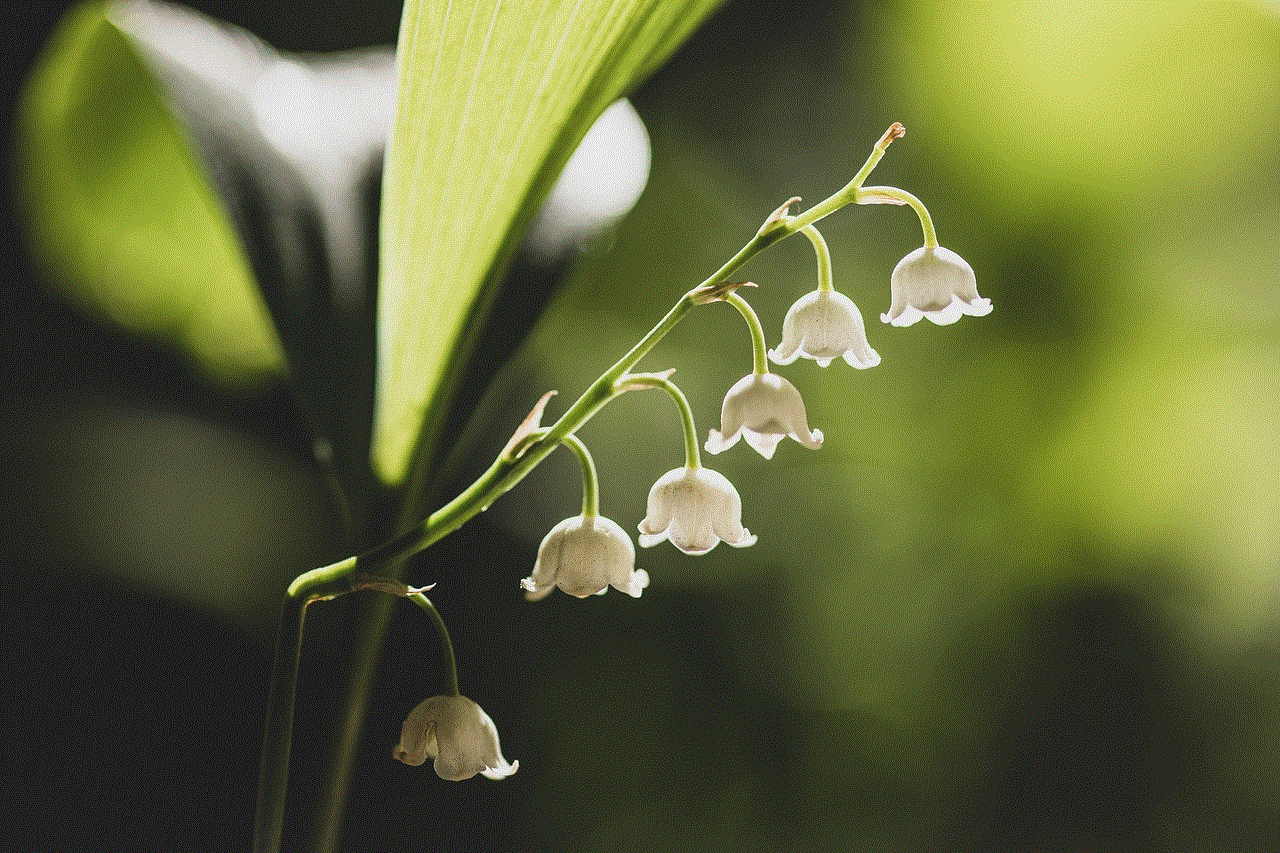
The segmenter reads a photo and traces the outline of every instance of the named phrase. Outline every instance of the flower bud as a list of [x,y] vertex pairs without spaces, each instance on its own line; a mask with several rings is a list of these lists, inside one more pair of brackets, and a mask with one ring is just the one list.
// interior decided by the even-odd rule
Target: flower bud
[[817,449],[822,446],[823,438],[821,431],[808,429],[805,405],[793,383],[775,373],[748,374],[730,388],[722,404],[722,422],[721,431],[711,430],[705,447],[708,452],[715,454],[731,448],[741,436],[766,459],[771,459],[781,439],[788,436],[807,447]]
[[653,486],[648,496],[647,515],[639,525],[641,546],[650,547],[666,540],[685,553],[697,555],[708,552],[722,540],[731,546],[743,547],[755,544],[756,538],[741,524],[741,500],[732,483],[719,473],[705,468],[683,467],[667,472]]
[[597,516],[590,518],[580,515],[560,522],[547,534],[540,546],[532,575],[520,582],[529,600],[538,600],[546,596],[557,586],[566,593],[580,598],[604,592],[611,586],[638,599],[650,580],[644,570],[634,571],[635,552],[630,538],[620,526],[609,519]]
[[394,758],[406,764],[419,767],[428,758],[434,759],[434,770],[440,778],[452,781],[468,779],[479,773],[487,778],[497,780],[513,774],[518,768],[518,762],[508,763],[501,754],[497,730],[491,718],[471,699],[457,695],[442,695],[426,699],[412,710],[404,722],[400,741],[394,752]]
[[980,298],[976,288],[976,278],[972,267],[953,251],[942,247],[923,247],[910,253],[897,264],[891,276],[891,309],[881,316],[882,321],[897,326],[909,326],[924,317],[939,325],[954,324],[962,315],[981,316],[991,313],[992,307],[989,299]]
[[864,369],[878,365],[882,358],[868,343],[862,317],[855,304],[846,296],[836,291],[815,290],[796,301],[788,311],[784,319],[782,341],[776,349],[769,352],[769,357],[775,364],[786,365],[801,357],[814,360],[820,367],[827,367],[836,357],[842,357],[853,368]]

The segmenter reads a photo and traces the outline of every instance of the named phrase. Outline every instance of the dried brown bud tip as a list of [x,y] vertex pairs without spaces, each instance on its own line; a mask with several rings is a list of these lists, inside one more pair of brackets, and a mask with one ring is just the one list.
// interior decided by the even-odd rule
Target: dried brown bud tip
[[692,300],[694,305],[704,305],[716,301],[720,301],[741,287],[756,287],[755,282],[723,282],[718,284],[696,288],[693,292]]
[[899,122],[894,122],[884,133],[877,143],[875,147],[880,150],[886,149],[892,141],[905,135],[905,127]]

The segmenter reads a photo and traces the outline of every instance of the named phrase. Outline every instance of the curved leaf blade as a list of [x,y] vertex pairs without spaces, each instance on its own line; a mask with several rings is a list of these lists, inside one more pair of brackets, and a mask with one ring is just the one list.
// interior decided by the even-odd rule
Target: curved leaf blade
[[406,3],[398,51],[398,105],[384,173],[379,287],[377,383],[371,459],[382,481],[394,485],[404,481],[425,426],[433,422],[444,403],[444,389],[483,311],[485,298],[550,184],[598,115],[668,55],[716,4],[718,0],[559,0],[547,3],[486,1],[467,4],[412,0]]
[[19,192],[34,249],[56,287],[84,310],[140,334],[181,347],[213,378],[239,384],[283,368],[281,349],[240,245],[193,152],[132,45],[106,17],[103,4],[92,3],[71,11],[46,47],[23,94],[18,117]]

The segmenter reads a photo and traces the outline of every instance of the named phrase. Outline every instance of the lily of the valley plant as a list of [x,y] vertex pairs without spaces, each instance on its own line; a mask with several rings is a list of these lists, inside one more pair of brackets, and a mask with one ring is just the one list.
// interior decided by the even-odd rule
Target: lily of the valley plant
[[[543,540],[529,575],[519,582],[530,602],[540,600],[558,589],[578,599],[615,590],[638,599],[650,581],[623,526],[600,514],[598,477],[591,454],[575,433],[598,411],[627,392],[653,390],[671,397],[684,435],[684,462],[660,477],[649,492],[646,517],[638,522],[639,544],[648,548],[666,541],[689,555],[705,554],[723,541],[734,548],[753,545],[757,538],[742,524],[743,502],[734,485],[721,474],[702,465],[692,407],[671,377],[672,371],[636,372],[638,364],[678,323],[697,308],[723,301],[741,313],[749,334],[752,370],[725,393],[719,429],[710,429],[704,449],[713,455],[732,449],[741,439],[769,460],[785,437],[815,451],[823,446],[823,433],[810,427],[801,392],[786,378],[769,370],[769,360],[782,367],[803,356],[825,367],[839,357],[859,371],[880,364],[880,355],[869,345],[859,308],[834,287],[829,250],[815,223],[849,204],[907,204],[918,214],[924,245],[906,256],[891,273],[891,308],[880,319],[901,327],[926,318],[937,324],[953,323],[963,314],[981,316],[991,311],[990,301],[978,297],[973,269],[951,250],[940,247],[929,212],[917,197],[896,187],[863,185],[889,145],[906,131],[896,122],[878,139],[868,159],[845,187],[802,213],[791,213],[798,197],[781,204],[736,255],[679,298],[653,328],[590,385],[549,427],[540,424],[553,391],[543,396],[497,458],[475,482],[408,531],[368,551],[301,575],[288,587],[284,623],[300,636],[304,612],[309,603],[360,590],[380,591],[407,598],[425,611],[435,629],[446,665],[447,683],[407,714],[394,758],[418,766],[430,759],[438,777],[455,782],[479,775],[496,780],[511,776],[519,765],[503,756],[495,723],[476,702],[461,694],[449,631],[424,590],[407,587],[387,576],[394,566],[450,534],[518,483],[557,447],[564,446],[579,458],[583,483],[581,512],[555,525]],[[801,296],[785,315],[779,346],[769,352],[760,320],[739,291],[754,284],[733,279],[734,272],[762,250],[794,234],[803,234],[816,250],[818,289]],[[297,662],[284,654],[274,670],[259,795],[258,838],[278,839],[282,817]]]
[[[503,758],[495,724],[476,702],[460,694],[448,630],[424,592],[375,575],[380,571],[448,535],[519,482],[558,446],[569,448],[580,461],[583,485],[582,512],[555,525],[543,540],[530,575],[519,582],[529,600],[538,601],[558,589],[579,599],[613,589],[638,599],[650,581],[623,526],[599,514],[598,477],[591,454],[575,433],[607,404],[630,391],[657,390],[672,398],[684,433],[685,461],[658,479],[648,496],[647,515],[638,524],[640,546],[651,547],[665,540],[689,555],[704,554],[722,541],[734,547],[752,546],[757,539],[742,525],[742,499],[726,477],[702,466],[692,408],[668,372],[634,372],[634,368],[676,324],[698,307],[724,301],[747,321],[753,369],[727,391],[722,404],[720,430],[711,429],[704,448],[712,454],[730,450],[741,438],[768,460],[785,437],[815,451],[823,446],[823,433],[810,427],[801,393],[789,380],[768,370],[768,357],[783,367],[802,355],[825,367],[838,357],[859,370],[880,364],[880,357],[868,343],[860,311],[848,297],[834,290],[830,254],[814,223],[850,203],[910,205],[918,215],[925,244],[905,257],[891,273],[891,307],[881,320],[901,327],[925,317],[938,324],[954,323],[962,314],[981,316],[991,311],[990,301],[978,297],[973,269],[952,251],[939,246],[931,218],[920,200],[901,188],[862,185],[891,142],[906,132],[897,122],[880,137],[865,164],[844,188],[801,214],[789,212],[799,199],[790,199],[770,215],[755,235],[723,266],[678,299],[667,314],[548,427],[540,425],[552,391],[541,399],[499,456],[473,484],[406,533],[367,552],[300,575],[287,592],[300,611],[307,604],[364,588],[408,597],[428,614],[438,633],[449,674],[443,693],[425,699],[408,714],[394,757],[417,766],[430,760],[441,779],[506,778],[519,766]],[[785,315],[780,346],[768,354],[761,321],[739,291],[752,283],[730,280],[735,271],[762,250],[799,232],[809,239],[817,255],[818,289],[800,297]]]

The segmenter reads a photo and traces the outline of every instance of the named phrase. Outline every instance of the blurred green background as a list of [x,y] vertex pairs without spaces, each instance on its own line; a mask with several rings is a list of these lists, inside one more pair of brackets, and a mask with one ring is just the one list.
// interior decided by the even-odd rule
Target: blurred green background
[[[691,558],[664,546],[637,554],[654,581],[643,597],[523,602],[518,588],[544,532],[579,507],[576,462],[558,453],[477,522],[410,565],[411,582],[441,581],[436,600],[455,634],[464,691],[489,710],[521,771],[508,782],[448,784],[388,757],[404,713],[440,687],[437,654],[416,612],[397,616],[370,711],[348,822],[348,849],[719,850],[1280,850],[1280,27],[1273,3],[737,3],[726,6],[632,98],[652,137],[651,183],[632,215],[572,264],[520,277],[564,279],[525,343],[491,329],[498,381],[462,389],[460,408],[485,412],[463,436],[455,489],[487,464],[533,401],[550,387],[570,401],[691,286],[729,257],[784,197],[817,201],[843,184],[892,120],[907,125],[872,179],[910,189],[930,206],[942,243],[971,262],[995,312],[948,328],[883,326],[892,265],[921,241],[908,208],[850,207],[824,222],[838,287],[859,305],[883,364],[866,372],[802,362],[779,370],[798,386],[827,445],[815,453],[788,442],[768,464],[743,447],[703,460],[737,484],[757,546]],[[106,847],[230,849],[246,846],[276,599],[294,573],[339,556],[333,515],[280,382],[224,390],[176,348],[112,330],[50,291],[15,241],[5,333],[6,522],[11,564],[4,620],[15,627],[5,680],[17,714],[6,783],[18,835],[57,837],[65,815]],[[603,514],[634,530],[652,481],[681,460],[679,425],[668,401],[631,394],[582,430],[600,468]],[[727,387],[749,370],[750,344],[734,311],[711,305],[684,322],[642,365],[675,369],[705,437]],[[193,4],[289,50],[328,50],[394,41],[398,7],[367,4],[317,6]],[[809,245],[790,240],[743,270],[772,346],[788,304],[816,285]],[[322,663],[344,641],[343,603],[318,617],[303,677],[303,715],[341,700]],[[5,107],[64,4],[30,4],[9,57]],[[304,723],[297,742],[296,798],[316,783]]]

